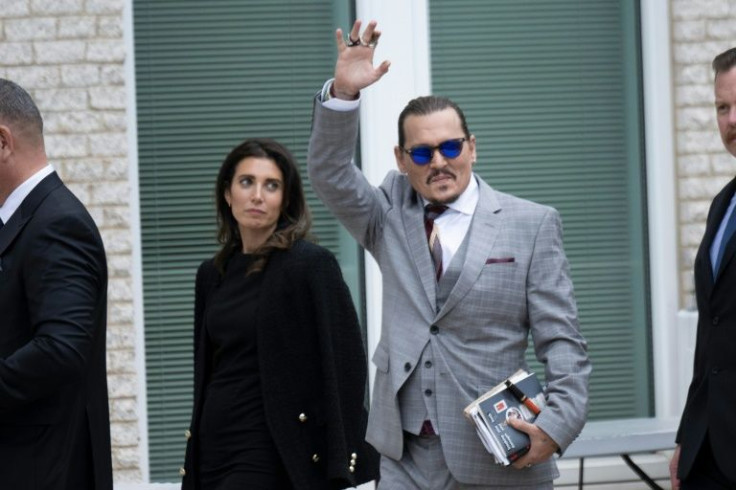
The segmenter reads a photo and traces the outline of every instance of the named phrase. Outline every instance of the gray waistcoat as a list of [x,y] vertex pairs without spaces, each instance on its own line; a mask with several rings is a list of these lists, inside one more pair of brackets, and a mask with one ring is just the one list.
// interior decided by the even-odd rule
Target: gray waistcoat
[[[416,366],[410,366],[414,370],[400,390],[398,395],[401,414],[402,426],[405,431],[418,435],[424,420],[430,420],[435,430],[439,434],[442,427],[438,427],[435,397],[435,383],[436,367],[435,358],[432,348],[432,341],[434,336],[430,335],[430,339],[421,354]],[[467,251],[468,233],[465,238],[438,282],[436,298],[436,311],[440,311],[460,275]]]

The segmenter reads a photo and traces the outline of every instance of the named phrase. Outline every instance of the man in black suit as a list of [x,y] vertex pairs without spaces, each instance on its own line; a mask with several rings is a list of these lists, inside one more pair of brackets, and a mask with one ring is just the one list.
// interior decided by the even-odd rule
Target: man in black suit
[[0,487],[16,490],[111,490],[112,479],[105,351],[107,268],[103,244],[96,226],[84,207],[64,185],[46,159],[41,115],[29,94],[15,83],[0,78],[0,227],[0,406]]
[[[736,381],[736,238],[733,232],[736,227],[736,196],[736,179],[732,179],[713,200],[708,214],[705,233],[696,257],[694,266],[695,288],[699,317],[698,322],[693,375],[676,440],[677,447],[670,465],[670,472],[673,489],[736,489]],[[715,104],[718,126],[723,144],[731,155],[736,156],[736,47],[716,56],[712,64],[715,75]]]

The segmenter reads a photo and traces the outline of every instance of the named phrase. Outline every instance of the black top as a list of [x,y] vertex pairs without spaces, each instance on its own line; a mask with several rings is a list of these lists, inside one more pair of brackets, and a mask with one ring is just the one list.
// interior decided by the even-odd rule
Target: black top
[[247,467],[260,461],[270,461],[274,458],[253,458],[253,451],[263,451],[266,455],[275,453],[275,447],[266,424],[257,355],[256,313],[263,276],[260,271],[246,276],[247,267],[253,260],[251,255],[236,254],[228,263],[222,283],[213,293],[206,317],[206,330],[213,352],[211,369],[205,392],[199,436],[202,449],[200,467],[203,477],[208,474],[215,476],[231,469]]

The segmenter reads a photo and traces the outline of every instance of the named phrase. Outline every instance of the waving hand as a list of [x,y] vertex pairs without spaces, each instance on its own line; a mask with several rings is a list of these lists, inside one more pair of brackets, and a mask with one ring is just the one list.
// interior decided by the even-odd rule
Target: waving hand
[[376,29],[377,21],[370,21],[362,34],[360,33],[361,21],[356,19],[347,39],[344,37],[341,28],[336,30],[336,41],[338,53],[335,69],[335,79],[333,85],[334,95],[340,99],[351,100],[357,98],[360,90],[376,82],[388,71],[390,62],[385,60],[378,67],[374,67],[373,61],[375,48],[382,33]]

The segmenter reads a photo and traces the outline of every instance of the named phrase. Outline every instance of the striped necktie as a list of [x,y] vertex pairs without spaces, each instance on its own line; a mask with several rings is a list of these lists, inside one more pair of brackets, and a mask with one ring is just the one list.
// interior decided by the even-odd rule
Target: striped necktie
[[443,205],[435,204],[428,204],[425,208],[425,213],[424,217],[426,233],[430,251],[435,269],[436,280],[439,281],[442,273],[442,250],[438,233],[438,228],[433,221],[449,208]]

